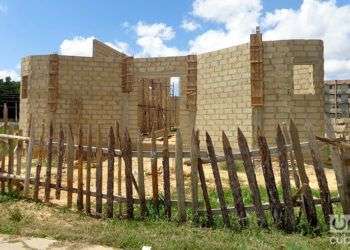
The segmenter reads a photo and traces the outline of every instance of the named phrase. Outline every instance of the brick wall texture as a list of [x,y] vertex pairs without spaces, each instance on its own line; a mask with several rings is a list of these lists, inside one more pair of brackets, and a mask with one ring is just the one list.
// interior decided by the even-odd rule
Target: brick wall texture
[[[83,124],[86,133],[90,123],[94,131],[100,126],[103,137],[103,144],[107,143],[106,135],[110,126],[114,126],[117,120],[123,129],[128,127],[132,140],[136,140],[141,121],[140,108],[141,79],[146,78],[153,79],[168,83],[171,77],[180,77],[181,85],[180,95],[177,99],[178,125],[181,129],[186,147],[190,144],[191,130],[195,127],[200,130],[201,140],[209,132],[218,150],[222,150],[221,139],[221,131],[225,130],[236,149],[237,128],[240,127],[246,136],[249,144],[253,143],[251,92],[250,43],[189,57],[185,56],[153,58],[133,58],[117,51],[96,40],[93,44],[93,57],[78,57],[51,55],[43,56],[30,56],[22,59],[22,76],[28,77],[28,98],[21,98],[20,128],[27,132],[31,115],[37,136],[40,134],[40,123],[52,120],[55,124],[56,133],[60,125],[67,129],[68,123],[72,125],[76,136],[79,124]],[[279,41],[263,42],[264,87],[263,130],[269,141],[274,144],[276,125],[294,118],[301,133],[301,140],[306,139],[305,126],[306,119],[314,125],[316,134],[322,135],[324,130],[323,59],[323,42],[318,40],[289,40]],[[197,89],[196,99],[190,96]],[[197,68],[197,77],[193,77],[195,73],[194,64]],[[96,132],[92,141],[97,142]],[[190,64],[188,58],[196,62]]]

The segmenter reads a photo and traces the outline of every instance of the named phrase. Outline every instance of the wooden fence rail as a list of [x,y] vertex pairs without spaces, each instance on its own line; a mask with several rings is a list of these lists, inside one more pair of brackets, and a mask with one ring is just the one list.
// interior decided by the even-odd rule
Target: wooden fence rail
[[[46,127],[48,131],[48,138],[44,138],[45,127],[43,124],[39,140],[35,142],[36,132],[31,126],[29,136],[15,135],[12,129],[6,125],[4,134],[0,134],[0,187],[2,192],[11,191],[14,187],[24,195],[37,201],[41,199],[45,202],[66,199],[67,207],[74,207],[89,214],[111,218],[122,215],[129,219],[139,215],[143,218],[149,214],[151,207],[160,216],[163,206],[164,216],[168,219],[176,218],[180,223],[191,219],[197,223],[202,215],[206,217],[206,225],[210,226],[214,225],[214,214],[220,215],[225,226],[231,228],[232,214],[236,214],[241,227],[247,226],[248,220],[247,213],[255,212],[259,225],[264,228],[269,227],[267,209],[276,226],[288,232],[294,231],[296,227],[295,207],[300,207],[311,227],[317,228],[320,220],[316,212],[316,205],[320,204],[325,222],[328,223],[329,217],[333,212],[332,203],[342,201],[342,206],[347,205],[343,190],[340,197],[331,197],[329,187],[320,156],[319,146],[312,131],[312,126],[308,126],[309,141],[301,143],[296,126],[291,119],[288,129],[278,126],[276,132],[276,147],[269,147],[265,136],[261,133],[257,134],[258,150],[250,150],[246,138],[239,128],[237,132],[238,152],[233,152],[229,139],[224,132],[222,133],[223,155],[217,155],[210,134],[206,133],[206,151],[200,151],[199,131],[193,131],[190,151],[183,151],[181,131],[177,129],[175,151],[170,152],[168,138],[169,132],[164,130],[162,151],[157,151],[155,132],[151,133],[152,140],[151,151],[144,151],[142,136],[133,144],[138,146],[133,152],[133,145],[127,129],[120,134],[118,123],[110,127],[107,148],[102,147],[100,128],[96,131],[98,139],[98,146],[92,146],[92,130],[90,125],[86,136],[79,126],[77,142],[73,139],[73,129],[70,125],[67,134],[60,126],[58,136],[54,136],[54,125],[50,122]],[[305,170],[303,150],[310,151],[320,193],[320,198],[315,198],[309,185],[309,178]],[[253,204],[244,204],[241,184],[238,177],[237,160],[242,160]],[[268,203],[263,201],[253,158],[260,158]],[[218,198],[218,208],[212,202],[204,164],[210,165],[214,180],[216,197]],[[145,162],[146,157],[150,159],[151,189],[146,185]],[[276,175],[272,162],[272,155],[277,155],[280,175]],[[297,194],[292,193],[290,176],[292,172],[293,179],[301,181],[296,183],[298,190]],[[234,206],[229,206],[225,193],[231,192]],[[186,179],[185,166],[190,165],[190,178]],[[22,169],[22,155],[26,153],[26,167]],[[219,162],[226,162],[227,172],[219,167]],[[277,179],[281,182],[282,194],[277,190]],[[223,173],[228,175],[228,185],[224,185]],[[170,158],[175,160],[175,168],[171,169]],[[34,148],[38,149],[38,156],[34,159]],[[151,195],[146,197],[146,190],[150,190]],[[82,145],[85,137],[88,145]],[[118,214],[115,210],[115,205],[119,207]],[[108,161],[105,165],[103,154]],[[161,171],[164,179],[159,179]],[[95,165],[95,177],[92,170]],[[290,145],[285,140],[290,138]],[[229,187],[227,192],[223,186]],[[124,179],[121,177],[124,169]],[[162,164],[157,166],[160,159]],[[137,168],[137,177],[134,172]],[[159,186],[162,180],[163,187]],[[175,183],[173,188],[171,180]],[[187,195],[187,189],[191,194]]]

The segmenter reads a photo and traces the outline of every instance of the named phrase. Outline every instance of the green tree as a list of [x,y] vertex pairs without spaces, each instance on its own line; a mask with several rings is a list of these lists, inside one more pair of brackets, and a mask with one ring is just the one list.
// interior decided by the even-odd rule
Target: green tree
[[5,81],[2,79],[0,79],[0,105],[2,105],[6,100],[5,101],[6,96],[19,94],[20,88],[20,82],[18,81],[14,81],[10,78],[12,77],[7,77],[6,76]]

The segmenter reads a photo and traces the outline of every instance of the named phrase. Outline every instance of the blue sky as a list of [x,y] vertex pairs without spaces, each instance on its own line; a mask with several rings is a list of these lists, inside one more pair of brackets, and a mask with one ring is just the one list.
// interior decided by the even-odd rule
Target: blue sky
[[249,33],[253,31],[256,24],[261,26],[266,40],[275,39],[302,38],[317,38],[325,40],[326,78],[350,78],[350,0],[327,1],[315,0],[271,0],[267,1],[255,0],[180,0],[176,1],[154,0],[133,0],[123,1],[103,0],[99,1],[91,0],[62,0],[58,1],[44,0],[0,0],[0,31],[1,37],[0,56],[0,77],[9,74],[16,76],[21,58],[26,55],[56,53],[78,55],[89,55],[89,49],[92,38],[97,38],[134,56],[149,56],[172,55],[203,52],[230,46],[247,41]]

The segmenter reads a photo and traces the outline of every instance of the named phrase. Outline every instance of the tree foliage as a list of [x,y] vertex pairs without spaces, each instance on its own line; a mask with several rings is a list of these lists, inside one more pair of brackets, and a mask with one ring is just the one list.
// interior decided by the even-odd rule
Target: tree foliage
[[20,87],[20,82],[14,81],[10,78],[12,77],[7,77],[4,79],[0,79],[0,105],[2,105],[5,101],[6,103],[6,98],[8,98],[10,96],[19,95]]

